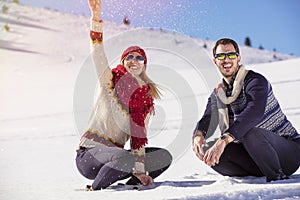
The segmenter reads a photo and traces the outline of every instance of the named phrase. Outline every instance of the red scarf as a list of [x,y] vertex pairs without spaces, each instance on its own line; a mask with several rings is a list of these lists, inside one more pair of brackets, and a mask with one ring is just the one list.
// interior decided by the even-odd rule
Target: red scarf
[[131,149],[139,149],[148,143],[147,135],[145,125],[145,119],[148,113],[153,114],[154,110],[154,106],[153,99],[149,94],[150,89],[148,85],[139,86],[137,80],[129,73],[126,70],[123,65],[118,65],[116,68],[112,69],[115,93],[118,99],[124,110],[126,110],[130,115],[130,122],[131,144]]

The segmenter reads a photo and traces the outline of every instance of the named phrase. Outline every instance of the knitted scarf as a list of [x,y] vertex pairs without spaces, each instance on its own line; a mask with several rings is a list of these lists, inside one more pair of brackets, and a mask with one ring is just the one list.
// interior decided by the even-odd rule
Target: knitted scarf
[[217,105],[219,116],[219,126],[222,133],[224,133],[229,127],[229,118],[227,105],[230,104],[235,101],[238,97],[243,87],[244,83],[244,79],[249,71],[245,69],[245,67],[241,65],[236,75],[233,83],[233,87],[232,92],[230,96],[227,96],[225,90],[224,92],[224,87],[222,83],[218,85],[218,86],[214,91],[217,101]]
[[147,85],[139,86],[137,80],[129,73],[126,70],[123,65],[118,65],[116,68],[112,69],[113,76],[112,80],[114,84],[115,94],[123,110],[125,110],[130,116],[130,123],[131,145],[131,149],[139,149],[148,143],[147,135],[145,125],[145,120],[148,113],[153,114],[154,112],[154,107],[153,98],[149,94],[150,87]]

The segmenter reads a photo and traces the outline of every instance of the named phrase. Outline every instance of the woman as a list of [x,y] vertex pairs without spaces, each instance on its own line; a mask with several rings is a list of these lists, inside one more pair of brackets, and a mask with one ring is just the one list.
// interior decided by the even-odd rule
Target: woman
[[[131,177],[126,183],[133,185],[137,184],[150,185],[153,183],[153,179],[158,176],[168,168],[172,161],[172,157],[166,149],[145,147],[148,141],[146,131],[146,127],[149,116],[154,113],[154,98],[160,98],[160,94],[156,86],[148,77],[145,72],[147,63],[147,59],[145,51],[141,48],[137,46],[132,46],[128,48],[122,53],[119,65],[115,69],[110,69],[105,54],[102,42],[103,37],[102,30],[103,23],[100,16],[101,4],[101,0],[89,0],[89,6],[92,14],[90,36],[92,43],[92,55],[99,79],[100,86],[100,92],[90,120],[89,128],[82,137],[77,151],[76,164],[79,171],[84,177],[94,180],[92,186],[86,188],[89,190],[99,190],[107,187],[117,181]],[[131,150],[125,150],[124,145],[130,139]]]

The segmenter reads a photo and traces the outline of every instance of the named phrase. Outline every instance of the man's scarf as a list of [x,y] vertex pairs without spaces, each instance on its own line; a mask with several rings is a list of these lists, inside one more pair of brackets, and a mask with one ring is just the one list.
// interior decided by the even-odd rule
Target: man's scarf
[[154,112],[154,106],[153,99],[149,93],[150,88],[147,84],[140,87],[136,79],[129,73],[126,70],[123,65],[118,65],[116,68],[112,69],[113,75],[113,81],[114,85],[115,93],[119,102],[122,107],[130,116],[130,124],[131,146],[134,149],[139,149],[148,143],[147,135],[145,125],[145,120],[148,113],[153,114]]
[[232,92],[230,96],[227,96],[225,91],[224,88],[225,87],[221,82],[218,86],[214,91],[217,101],[217,105],[219,116],[219,126],[222,133],[224,133],[229,127],[229,117],[227,105],[230,104],[235,101],[238,97],[243,87],[244,83],[244,79],[249,71],[245,69],[245,67],[241,65],[235,77],[233,84]]

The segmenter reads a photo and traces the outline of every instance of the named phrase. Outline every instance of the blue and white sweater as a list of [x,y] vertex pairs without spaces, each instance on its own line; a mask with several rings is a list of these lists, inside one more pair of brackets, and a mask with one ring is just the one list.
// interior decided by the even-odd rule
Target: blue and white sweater
[[[278,101],[273,93],[272,87],[265,77],[260,74],[250,70],[247,74],[244,80],[244,85],[237,99],[227,106],[229,111],[229,127],[226,131],[235,137],[236,141],[242,139],[244,136],[251,128],[256,127],[271,131],[272,132],[281,136],[294,139],[300,137],[298,133],[281,109]],[[214,133],[218,125],[218,111],[214,94],[213,92],[208,100],[205,112],[203,116],[197,125],[196,130],[200,130],[207,136]],[[226,88],[226,84],[224,80],[224,84]]]

